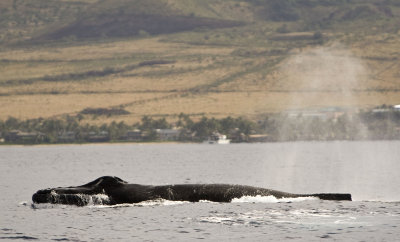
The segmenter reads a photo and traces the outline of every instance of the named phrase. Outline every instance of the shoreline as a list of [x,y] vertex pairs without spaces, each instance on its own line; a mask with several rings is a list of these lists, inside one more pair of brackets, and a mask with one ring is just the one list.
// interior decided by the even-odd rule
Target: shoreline
[[[90,143],[59,143],[49,144],[45,143],[39,144],[20,144],[0,143],[0,147],[33,147],[56,146],[85,146],[118,145],[165,145],[196,144],[203,144],[203,142],[190,142],[168,141],[162,141],[158,142],[104,142],[94,143],[96,142]],[[323,143],[346,142],[380,142],[385,141],[400,142],[400,139],[383,139],[379,140],[306,140],[284,141],[258,142],[247,142],[231,143],[228,145],[243,144],[266,144],[289,143]],[[214,146],[212,145],[220,146],[222,144],[204,144],[209,145]]]
[[24,144],[0,143],[0,147],[5,146],[19,146],[23,147],[30,146],[74,146],[95,145],[146,145],[167,144],[200,144],[202,143],[192,142],[185,142],[171,141],[167,141],[165,142],[101,142],[95,143],[97,142],[79,143],[55,143],[51,144],[47,143],[31,144]]

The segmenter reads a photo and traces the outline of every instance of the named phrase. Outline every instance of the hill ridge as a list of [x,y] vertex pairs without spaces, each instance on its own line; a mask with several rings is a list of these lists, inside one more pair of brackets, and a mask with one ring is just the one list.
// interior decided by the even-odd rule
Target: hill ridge
[[13,116],[22,119],[74,115],[87,108],[107,108],[123,106],[130,113],[121,117],[86,116],[83,122],[92,123],[119,121],[131,123],[138,121],[144,115],[151,116],[174,117],[183,112],[198,118],[200,114],[218,118],[229,116],[236,117],[245,117],[255,120],[269,113],[320,107],[366,108],[400,103],[400,79],[398,58],[400,46],[400,4],[391,0],[345,1],[327,0],[321,1],[313,0],[269,1],[255,0],[150,0],[61,0],[5,0],[0,2],[0,64],[0,120]]

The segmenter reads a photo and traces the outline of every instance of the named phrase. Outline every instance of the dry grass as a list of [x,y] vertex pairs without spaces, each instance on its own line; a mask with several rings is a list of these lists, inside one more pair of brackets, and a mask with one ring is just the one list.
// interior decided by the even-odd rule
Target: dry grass
[[144,94],[130,93],[126,93],[124,94],[70,94],[48,95],[20,95],[0,97],[0,103],[2,104],[0,108],[0,119],[5,119],[9,116],[24,119],[41,117],[46,118],[63,115],[64,114],[75,114],[88,107],[94,107],[92,108],[103,107],[118,106],[122,104],[137,102],[141,103],[145,100],[155,98],[163,95],[151,93]]
[[[16,49],[0,51],[0,99],[0,120],[11,116],[24,119],[74,114],[88,107],[123,107],[132,114],[121,116],[105,117],[101,116],[85,121],[95,123],[122,121],[133,123],[139,121],[143,115],[172,118],[182,112],[197,117],[203,115],[216,117],[243,116],[253,119],[270,112],[278,112],[293,108],[297,109],[334,106],[355,107],[371,107],[383,104],[400,104],[400,65],[397,58],[400,43],[398,35],[384,36],[367,36],[356,41],[351,45],[333,45],[329,42],[323,47],[311,46],[306,43],[302,48],[292,48],[288,55],[273,56],[263,53],[269,50],[283,47],[281,43],[271,43],[263,47],[251,45],[251,39],[239,46],[195,45],[162,41],[165,37],[157,38],[124,40],[105,43],[90,43],[73,46],[44,46],[33,49]],[[171,60],[175,63],[149,66],[138,66],[132,69],[100,76],[87,76],[69,80],[68,78],[58,81],[42,80],[47,76],[53,76],[128,66],[151,60]],[[236,49],[244,49],[256,54],[240,55],[234,54]],[[338,35],[338,42],[346,43],[344,35]],[[20,80],[31,80],[31,84],[25,84]]]
[[356,107],[363,108],[368,108],[387,103],[395,103],[399,101],[398,92],[392,92],[382,93],[374,92],[354,93],[354,95],[343,95],[343,93],[326,93],[322,92],[308,93],[301,92],[297,93],[293,92],[228,92],[224,93],[211,93],[204,95],[198,95],[180,96],[154,99],[144,103],[138,103],[125,107],[125,110],[129,111],[133,114],[117,117],[112,117],[96,120],[89,120],[88,122],[100,124],[102,122],[122,121],[130,123],[139,122],[143,114],[157,118],[163,117],[173,120],[182,112],[188,114],[195,119],[199,118],[203,116],[221,118],[229,116],[237,117],[241,116],[253,119],[257,119],[266,113],[273,112],[279,112],[290,109],[310,109],[326,107],[339,107],[352,108]]
[[46,60],[71,61],[88,60],[94,60],[114,58],[129,57],[133,55],[150,54],[156,54],[163,53],[166,51],[174,51],[175,49],[180,50],[185,48],[185,46],[173,43],[158,42],[159,38],[150,38],[146,39],[140,39],[132,41],[124,40],[112,42],[96,43],[86,43],[74,46],[65,46],[61,45],[57,46],[40,46],[33,48],[27,48],[7,50],[0,52],[0,59],[17,60],[21,61]]

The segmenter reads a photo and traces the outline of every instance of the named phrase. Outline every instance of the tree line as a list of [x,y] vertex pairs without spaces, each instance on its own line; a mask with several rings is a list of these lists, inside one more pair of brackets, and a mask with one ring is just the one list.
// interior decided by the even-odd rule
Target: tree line
[[345,112],[334,115],[308,115],[301,113],[294,115],[289,113],[269,114],[254,121],[241,117],[212,118],[204,117],[194,121],[188,114],[180,114],[173,122],[169,122],[164,118],[155,119],[149,116],[142,117],[141,121],[131,125],[124,122],[112,122],[108,124],[96,125],[85,122],[83,115],[67,116],[57,119],[50,118],[48,119],[42,118],[23,120],[11,117],[5,120],[0,120],[0,136],[4,143],[78,143],[108,141],[108,142],[127,141],[129,132],[133,132],[138,135],[134,141],[160,141],[159,130],[179,130],[179,135],[173,139],[180,141],[201,142],[216,132],[224,134],[234,142],[252,142],[255,135],[262,135],[262,139],[257,141],[301,141],[316,140],[320,141],[331,140],[363,140],[400,139],[400,112],[387,106],[379,108],[352,113]]

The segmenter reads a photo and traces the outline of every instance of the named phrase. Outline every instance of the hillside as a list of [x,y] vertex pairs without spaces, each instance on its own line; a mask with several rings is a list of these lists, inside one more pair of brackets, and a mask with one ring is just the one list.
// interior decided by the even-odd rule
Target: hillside
[[146,0],[100,0],[46,0],[8,0],[0,2],[0,73],[0,119],[6,119],[10,116],[25,119],[43,117],[60,117],[66,114],[74,115],[88,108],[121,108],[130,113],[122,115],[97,115],[85,114],[85,121],[97,123],[117,121],[136,122],[144,115],[174,119],[181,111],[196,119],[203,115],[215,117],[242,116],[255,120],[268,113],[288,110],[330,107],[361,108],[400,103],[400,68],[398,59],[400,47],[400,4],[393,0],[382,1],[374,0],[363,1],[305,0],[290,1],[234,0]]

